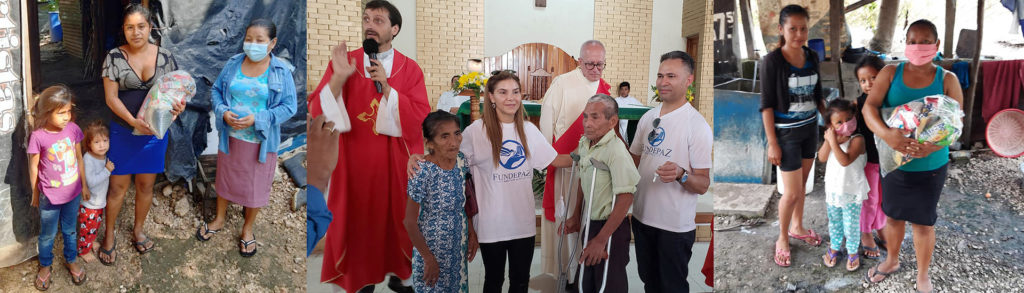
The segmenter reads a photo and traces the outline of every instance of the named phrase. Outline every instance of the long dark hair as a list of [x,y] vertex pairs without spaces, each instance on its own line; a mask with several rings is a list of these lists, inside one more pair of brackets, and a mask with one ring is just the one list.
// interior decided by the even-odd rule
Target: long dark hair
[[[500,153],[502,146],[503,138],[501,122],[498,119],[496,108],[491,98],[499,82],[510,79],[515,81],[518,86],[522,87],[518,76],[509,71],[501,71],[487,79],[486,87],[486,94],[484,95],[482,120],[486,135],[492,147],[492,156],[495,166],[499,165]],[[524,127],[525,115],[525,110],[521,103],[520,107],[514,115],[514,124],[520,140],[524,148],[526,157],[530,157],[530,151],[528,145]]]
[[[780,11],[779,18],[779,25],[780,27],[784,26],[790,16],[802,16],[809,19],[809,12],[803,7],[795,4],[791,4],[786,6]],[[785,39],[783,34],[779,34],[779,47],[785,46]]]
[[152,31],[155,25],[153,20],[151,11],[147,8],[141,4],[137,3],[131,3],[125,6],[121,21],[122,26],[119,31],[120,40],[123,44],[127,44],[127,37],[124,33],[124,29],[123,25],[128,17],[134,14],[140,14],[146,21],[150,29],[150,37],[152,37]]

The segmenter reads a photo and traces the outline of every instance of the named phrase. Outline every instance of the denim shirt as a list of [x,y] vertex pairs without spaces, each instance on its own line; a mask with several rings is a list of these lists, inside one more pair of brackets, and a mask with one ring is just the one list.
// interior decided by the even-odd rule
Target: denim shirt
[[[271,55],[270,72],[268,79],[268,86],[270,93],[267,103],[268,109],[255,114],[254,128],[257,136],[261,141],[258,161],[265,164],[267,152],[276,152],[281,140],[281,132],[280,125],[291,118],[296,113],[297,103],[296,91],[293,76],[294,67],[286,61]],[[212,87],[212,98],[216,120],[216,127],[219,133],[219,151],[228,154],[229,131],[230,127],[223,119],[224,113],[231,109],[230,84],[236,72],[238,72],[245,58],[245,54],[237,54],[228,60]]]

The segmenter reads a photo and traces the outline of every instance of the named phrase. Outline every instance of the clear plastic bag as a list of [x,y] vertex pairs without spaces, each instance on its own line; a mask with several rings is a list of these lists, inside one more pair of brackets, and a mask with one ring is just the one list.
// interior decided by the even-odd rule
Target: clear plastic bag
[[[962,120],[964,114],[960,107],[959,102],[945,95],[934,95],[918,99],[893,108],[885,108],[881,110],[881,114],[887,127],[906,130],[906,137],[912,138],[922,143],[929,142],[939,146],[948,146],[958,140],[962,132],[963,125]],[[914,158],[908,155],[897,151],[887,145],[885,141],[876,135],[875,139],[879,155],[882,176],[912,161]]]
[[[183,100],[188,101],[196,94],[196,85],[194,80],[188,72],[182,70],[178,70],[164,74],[158,78],[154,86],[150,90],[145,99],[137,115],[137,118],[143,120],[150,125],[150,129],[158,139],[163,139],[175,117],[171,112],[175,104],[179,103]],[[135,135],[142,135],[137,128],[133,133]]]

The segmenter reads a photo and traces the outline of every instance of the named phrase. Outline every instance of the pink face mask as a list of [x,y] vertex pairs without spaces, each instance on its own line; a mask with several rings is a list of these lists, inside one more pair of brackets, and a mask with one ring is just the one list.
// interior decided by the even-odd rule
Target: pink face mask
[[905,54],[911,64],[918,66],[925,65],[933,60],[937,54],[937,48],[936,44],[915,44],[911,45],[906,46]]
[[835,131],[837,135],[842,136],[851,136],[857,128],[857,121],[854,117],[846,122],[840,125]]

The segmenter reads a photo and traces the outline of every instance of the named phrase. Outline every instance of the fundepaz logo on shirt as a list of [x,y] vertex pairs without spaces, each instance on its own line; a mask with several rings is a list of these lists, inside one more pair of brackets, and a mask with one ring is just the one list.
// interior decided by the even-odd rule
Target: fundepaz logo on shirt
[[[522,144],[514,140],[505,140],[502,144],[500,152],[499,165],[506,170],[515,170],[524,164],[526,161],[525,149]],[[515,181],[525,178],[529,178],[532,174],[530,170],[507,172],[503,172],[499,169],[492,174],[493,181],[508,182]]]
[[652,155],[656,155],[660,156],[669,157],[672,151],[672,149],[661,148],[659,147],[664,141],[666,137],[666,133],[663,127],[658,127],[652,131],[648,138],[649,141],[648,144],[643,146],[645,153]]

